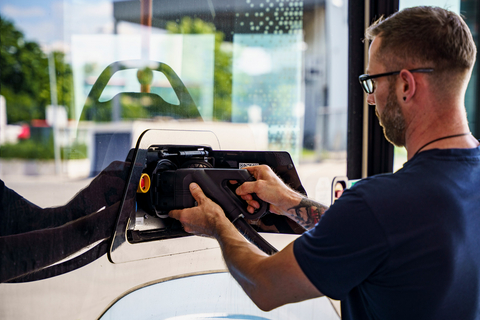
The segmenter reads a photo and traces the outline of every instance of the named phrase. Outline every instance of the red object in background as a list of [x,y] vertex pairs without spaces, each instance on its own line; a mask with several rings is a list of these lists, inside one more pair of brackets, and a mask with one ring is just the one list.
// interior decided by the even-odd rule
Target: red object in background
[[30,138],[30,127],[28,125],[24,124],[23,123],[21,130],[21,131],[18,136],[18,140],[19,139],[25,140]]
[[31,120],[32,127],[49,127],[49,126],[46,121],[45,119],[32,119],[32,122]]

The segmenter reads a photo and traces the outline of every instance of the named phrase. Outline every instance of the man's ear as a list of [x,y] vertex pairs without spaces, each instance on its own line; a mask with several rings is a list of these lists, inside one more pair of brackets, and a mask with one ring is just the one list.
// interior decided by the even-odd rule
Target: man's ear
[[401,81],[401,86],[398,93],[403,101],[408,102],[415,95],[416,89],[416,81],[413,75],[410,71],[404,69],[400,71],[399,77]]

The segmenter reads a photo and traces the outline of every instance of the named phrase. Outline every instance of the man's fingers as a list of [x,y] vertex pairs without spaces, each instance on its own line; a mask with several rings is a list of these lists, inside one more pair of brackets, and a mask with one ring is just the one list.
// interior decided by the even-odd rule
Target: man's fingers
[[255,207],[250,204],[249,204],[247,208],[247,210],[250,214],[254,214],[256,209],[256,207]]
[[258,165],[256,166],[251,166],[243,168],[245,169],[257,179],[259,175],[262,175],[262,173],[266,173],[265,174],[269,171],[271,171],[271,168],[267,165]]
[[[240,186],[236,189],[236,194],[240,196],[245,196],[252,193],[255,193],[255,185],[256,181],[254,182],[245,182]],[[248,199],[243,199],[246,200]]]
[[189,186],[190,191],[195,200],[200,204],[206,197],[202,190],[197,183],[192,182]]
[[192,228],[191,224],[192,222],[191,221],[192,217],[196,215],[194,210],[198,209],[195,206],[194,208],[190,208],[178,210],[171,210],[168,214],[170,217],[180,221],[185,231],[189,233],[195,234],[199,234],[199,232],[193,228]]
[[171,210],[168,214],[170,217],[175,219],[179,220],[181,212],[183,211],[181,210]]
[[[191,183],[189,186],[190,191],[192,195],[197,202],[198,204],[202,203],[204,199],[206,199],[205,195],[197,183]],[[182,223],[182,219],[181,216],[190,213],[191,210],[195,210],[196,207],[192,208],[187,208],[179,210],[172,210],[168,213],[170,217],[174,218],[181,221]]]
[[246,169],[254,178],[258,180],[261,170],[262,166],[251,166],[243,168]]

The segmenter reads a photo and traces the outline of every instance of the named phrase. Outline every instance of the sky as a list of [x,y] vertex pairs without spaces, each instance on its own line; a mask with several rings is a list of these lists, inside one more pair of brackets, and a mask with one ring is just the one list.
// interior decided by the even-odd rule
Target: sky
[[86,34],[111,33],[113,29],[113,6],[111,1],[98,0],[0,0],[0,13],[15,23],[16,27],[23,32],[27,40],[39,42],[44,48],[53,46],[60,50],[62,46],[66,46],[63,50],[68,51],[68,41],[64,41],[72,34]]

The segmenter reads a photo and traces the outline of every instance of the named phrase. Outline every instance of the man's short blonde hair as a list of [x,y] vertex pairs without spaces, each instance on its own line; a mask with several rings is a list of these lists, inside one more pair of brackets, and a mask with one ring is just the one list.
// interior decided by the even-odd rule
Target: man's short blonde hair
[[420,6],[405,9],[396,13],[385,19],[383,17],[378,20],[367,29],[365,35],[367,40],[373,40],[376,36],[382,39],[378,52],[378,59],[387,66],[394,68],[418,67],[435,69],[435,73],[441,76],[447,74],[464,74],[472,70],[476,57],[476,47],[471,32],[463,19],[455,13],[441,8],[435,7]]

